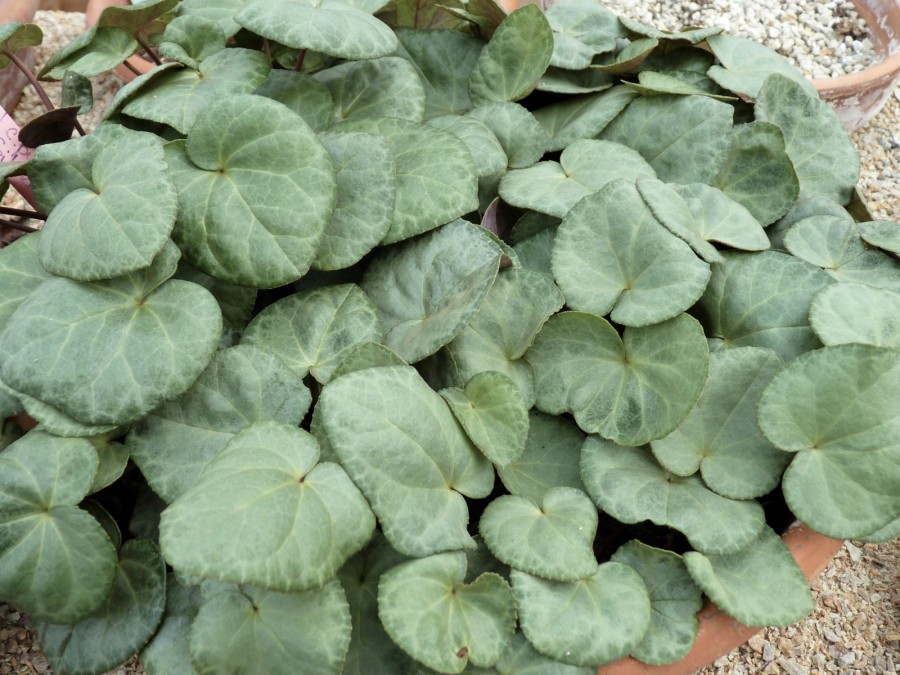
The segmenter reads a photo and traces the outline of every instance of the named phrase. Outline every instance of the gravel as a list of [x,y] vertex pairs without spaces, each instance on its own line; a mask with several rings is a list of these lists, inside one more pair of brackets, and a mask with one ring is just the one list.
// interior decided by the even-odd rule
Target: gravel
[[[831,673],[842,675],[883,675],[900,672],[900,539],[877,545],[848,542],[815,585],[816,609],[806,620],[790,627],[763,631],[740,648],[723,657],[697,675],[815,675]],[[859,185],[875,218],[900,221],[900,88],[870,124],[852,134],[861,155],[863,169]],[[736,34],[741,32],[736,12],[781,18],[799,4],[830,9],[835,16],[846,3],[777,3],[772,0],[744,3],[739,0],[699,0],[695,3],[671,2],[665,10],[649,10],[647,4],[624,0],[606,0],[609,7],[645,22],[675,30],[674,9],[682,16],[687,8],[688,23],[721,24]],[[49,665],[34,641],[26,616],[0,602],[0,675],[50,674]],[[44,62],[50,52],[72,39],[83,27],[83,15],[60,12],[39,12],[35,20],[44,28],[46,47],[38,51],[38,63]],[[111,100],[119,84],[113,76],[95,80],[94,96],[99,103],[84,127],[91,128],[98,123],[103,106]],[[41,110],[36,96],[28,90],[13,117],[22,124]],[[136,658],[113,671],[113,675],[127,675],[144,672]],[[669,18],[654,18],[653,12],[667,14]],[[50,98],[58,100],[58,94],[51,87]],[[729,24],[715,17],[721,12]],[[798,18],[804,13],[793,9]],[[12,202],[8,195],[3,204]]]
[[662,0],[655,2],[628,0],[603,0],[606,6],[617,13],[664,30],[676,31],[689,26],[717,26],[729,33],[763,43],[786,57],[806,75],[813,78],[826,78],[861,71],[876,61],[876,54],[866,22],[859,16],[851,2],[808,0],[698,0],[689,2]]

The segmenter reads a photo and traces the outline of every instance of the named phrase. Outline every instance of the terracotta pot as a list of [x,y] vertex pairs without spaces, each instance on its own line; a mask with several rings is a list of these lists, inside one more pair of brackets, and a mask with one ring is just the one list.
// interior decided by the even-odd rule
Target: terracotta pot
[[859,14],[869,26],[879,61],[861,72],[836,77],[813,80],[813,84],[819,92],[821,97],[834,107],[845,126],[850,130],[863,126],[877,113],[900,80],[900,0],[852,0]]
[[[111,6],[126,6],[132,4],[127,0],[88,0],[85,10],[86,20],[86,27],[89,28],[95,24],[103,10]],[[133,56],[126,62],[141,74],[147,73],[155,67],[154,63],[139,56]],[[125,82],[129,82],[136,78],[137,74],[123,64],[114,71],[117,76]]]
[[[11,65],[0,72],[0,108],[7,110],[12,110],[18,102],[22,92],[28,81],[24,75],[15,66]],[[35,13],[39,8],[39,0],[0,0],[0,24],[15,21],[26,23],[32,21]],[[17,55],[33,70],[34,64],[34,56],[31,47],[19,51]]]
[[[698,612],[699,630],[695,643],[690,653],[679,662],[666,666],[651,666],[630,658],[623,659],[598,669],[598,675],[689,675],[735,649],[761,630],[761,628],[744,626],[723,612],[710,601]],[[842,541],[832,539],[811,530],[803,524],[795,523],[782,535],[782,539],[789,549],[811,584],[827,566],[842,546]]]

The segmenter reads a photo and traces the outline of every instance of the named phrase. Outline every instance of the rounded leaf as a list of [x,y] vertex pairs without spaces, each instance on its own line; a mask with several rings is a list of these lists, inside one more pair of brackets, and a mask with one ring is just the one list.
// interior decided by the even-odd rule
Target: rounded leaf
[[479,531],[488,547],[498,559],[514,568],[547,579],[562,581],[575,581],[592,575],[598,570],[592,547],[598,524],[597,510],[588,496],[576,489],[561,487],[548,490],[539,503],[512,494],[498,497],[487,506],[479,523]]
[[814,298],[810,308],[809,321],[818,338],[826,345],[857,343],[889,348],[900,349],[900,292],[854,283],[837,283],[825,288]]
[[11,244],[0,249],[0,328],[4,325],[23,301],[44,281],[51,276],[39,262],[38,254],[41,232],[35,232],[19,238]]
[[384,344],[411,364],[433,353],[456,337],[480,307],[498,272],[501,251],[484,230],[466,221],[458,220],[435,231],[396,247],[385,249],[372,260],[361,283],[363,289],[377,307],[386,331]]
[[852,538],[866,535],[890,522],[900,514],[900,388],[900,352],[862,344],[846,344],[826,347],[801,356],[774,378],[763,393],[758,410],[759,424],[766,437],[780,449],[797,453],[784,475],[783,490],[788,504],[797,517],[814,529],[834,538]]
[[710,183],[725,162],[732,133],[733,107],[705,96],[680,96],[662,95],[638,97],[602,130],[601,138],[626,145],[638,151],[654,169],[662,181],[679,183]]
[[761,433],[756,422],[756,408],[763,390],[775,374],[783,368],[783,363],[776,353],[768,349],[745,347],[718,351],[711,353],[709,378],[698,402],[674,432],[651,443],[653,454],[664,467],[677,475],[688,476],[700,470],[704,481],[711,489],[724,496],[734,499],[748,499],[764,496],[778,485],[789,458],[770,443]]
[[166,146],[168,160],[178,191],[179,217],[174,236],[189,263],[214,277],[244,286],[275,287],[294,281],[307,272],[314,259],[319,241],[330,220],[335,198],[334,168],[329,155],[305,122],[281,104],[259,96],[245,95],[220,100],[208,106],[196,119],[186,142],[174,142]]
[[583,491],[579,468],[580,451],[585,437],[583,432],[574,424],[564,418],[550,416],[532,409],[529,413],[529,429],[524,451],[517,459],[497,468],[498,475],[509,493],[526,498],[535,503],[541,502],[546,492],[554,488],[567,487]]
[[85,439],[61,439],[35,429],[0,453],[0,468],[3,478],[0,488],[0,595],[38,621],[71,622],[79,621],[96,609],[108,595],[115,574],[116,554],[110,539],[96,520],[76,505],[88,494],[97,470],[98,462],[96,451]]
[[692,306],[702,295],[711,274],[709,266],[697,257],[687,244],[666,230],[656,219],[641,197],[635,184],[624,179],[617,179],[581,201],[566,215],[559,227],[553,248],[552,261],[553,274],[571,309],[609,316],[612,321],[628,326],[646,326],[670,319]]
[[743,624],[749,626],[786,626],[799,620],[811,612],[814,606],[812,596],[804,574],[783,542],[769,527],[765,527],[755,541],[739,551],[724,555],[714,555],[688,551],[684,556],[684,561],[691,576],[698,585],[721,609]]
[[246,344],[217,351],[209,365],[185,394],[178,399],[164,403],[142,419],[129,430],[126,442],[133,459],[154,491],[168,502],[174,501],[192,486],[204,468],[230,441],[239,431],[255,422],[271,420],[299,426],[311,403],[311,394],[301,381],[293,375],[277,357]]
[[453,414],[476,446],[494,463],[502,466],[519,457],[523,451],[528,431],[528,415],[525,403],[515,383],[504,374],[494,371],[484,371],[472,377],[466,384],[464,389],[450,388],[441,390],[440,394],[448,404]]
[[352,0],[246,0],[240,10],[234,17],[234,21],[256,34],[295,49],[306,49],[349,60],[371,59],[392,54],[399,43],[390,28],[369,13],[355,7]]
[[396,198],[395,166],[388,144],[383,138],[372,134],[356,133],[321,133],[319,138],[334,162],[337,191],[335,209],[318,245],[315,259],[312,264],[313,269],[332,270],[346,268],[358,262],[384,238],[393,220]]
[[598,507],[621,522],[630,524],[649,520],[658,525],[671,527],[682,532],[695,549],[716,554],[731,553],[746,546],[755,539],[765,524],[763,509],[757,502],[727,499],[708,489],[698,476],[681,477],[673,476],[656,462],[647,448],[628,448],[591,436],[586,440],[582,450],[581,471],[585,486]]
[[346,62],[318,72],[314,75],[315,80],[326,86],[331,94],[334,104],[334,117],[336,121],[364,117],[389,117],[421,122],[424,116],[425,104],[425,91],[413,65],[405,59],[393,56],[374,59]]
[[481,51],[469,81],[469,89],[473,102],[478,104],[513,101],[523,98],[534,89],[535,85],[550,63],[553,47],[553,35],[551,27],[539,7],[526,5],[509,14],[501,23],[486,46]]
[[809,325],[808,316],[811,301],[817,293],[832,282],[829,276],[815,266],[783,253],[768,251],[755,254],[724,253],[725,263],[714,266],[712,276],[704,294],[693,310],[703,324],[710,340],[721,347],[757,346],[773,349],[786,362],[820,344]]
[[463,671],[468,663],[482,667],[492,666],[501,658],[515,630],[516,611],[512,593],[506,581],[496,574],[484,573],[471,583],[465,584],[466,558],[462,552],[448,552],[401,564],[382,575],[378,585],[378,601],[379,615],[389,636],[409,654],[429,667],[444,673],[458,673]]
[[176,218],[176,194],[170,174],[164,170],[165,164],[162,140],[150,134],[129,131],[101,150],[93,161],[90,188],[77,189],[63,198],[50,213],[40,240],[39,255],[41,263],[49,273],[82,281],[106,279],[147,267],[169,239]]
[[191,627],[190,636],[191,665],[198,675],[240,675],[252,672],[264,672],[271,675],[296,675],[298,664],[302,664],[304,673],[312,675],[332,675],[340,672],[350,642],[351,624],[348,604],[339,582],[335,579],[321,587],[300,593],[288,594],[247,587],[238,590],[226,588],[208,597],[203,603]]
[[164,616],[158,630],[151,640],[140,652],[140,662],[148,675],[193,675],[189,651],[189,637],[191,625],[199,609],[200,601],[200,587],[182,585],[174,574],[169,574],[166,583],[166,604]]
[[313,436],[302,430],[275,422],[259,422],[240,432],[203,471],[195,484],[161,514],[160,543],[167,561],[179,572],[291,593],[320,585],[333,577],[342,564],[371,538],[376,522],[365,499],[338,464],[318,462],[319,448]]
[[174,252],[170,249],[144,271],[106,281],[83,283],[61,278],[48,280],[22,304],[7,324],[0,349],[0,376],[9,386],[54,407],[79,422],[91,425],[114,425],[130,422],[144,415],[164,401],[182,394],[196,379],[211,359],[222,333],[222,315],[213,296],[196,284],[180,280],[162,281],[174,272]]
[[538,651],[564,663],[587,666],[609,663],[628,655],[638,644],[650,624],[651,606],[646,587],[639,574],[625,564],[610,562],[599,566],[595,574],[579,581],[564,582],[541,579],[517,570],[511,571],[511,580],[523,633]]
[[383,333],[381,323],[376,308],[363,291],[354,284],[342,284],[296,293],[271,305],[257,315],[243,333],[242,343],[256,347],[278,356],[299,379],[310,373],[321,384],[327,383],[333,371],[352,347],[362,343],[381,340]]
[[620,547],[612,557],[612,561],[628,565],[640,574],[647,588],[651,604],[651,623],[641,642],[632,652],[632,656],[650,665],[666,665],[674,663],[685,657],[693,646],[698,629],[697,613],[702,607],[702,592],[693,582],[680,555],[648,546],[636,540],[632,540]]
[[706,380],[709,358],[707,344],[700,325],[690,317],[682,314],[666,322],[643,328],[627,328],[622,339],[608,322],[599,316],[578,312],[563,312],[552,317],[541,330],[526,357],[534,369],[538,409],[553,414],[571,412],[582,429],[588,433],[597,433],[624,445],[640,445],[666,435],[676,428],[699,397]]
[[77,674],[105,672],[118,666],[143,647],[154,634],[163,614],[166,598],[166,579],[165,564],[155,544],[148,540],[135,539],[125,543],[121,549],[112,589],[101,606],[89,616],[71,625],[37,624],[34,628],[42,649],[56,672]]
[[471,547],[475,544],[467,531],[468,511],[464,497],[483,498],[490,494],[493,486],[493,467],[470,442],[441,397],[428,386],[415,370],[407,366],[389,366],[355,371],[334,380],[323,388],[317,407],[321,412],[324,429],[342,464],[369,501],[386,537],[397,550],[407,555],[423,556],[442,551]]

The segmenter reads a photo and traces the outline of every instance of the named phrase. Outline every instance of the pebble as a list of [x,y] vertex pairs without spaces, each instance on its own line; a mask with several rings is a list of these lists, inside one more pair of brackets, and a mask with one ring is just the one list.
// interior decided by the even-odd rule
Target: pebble
[[851,2],[822,2],[818,0],[756,0],[749,2],[730,0],[705,0],[701,3],[660,0],[649,2],[645,0],[604,0],[604,4],[613,11],[661,29],[675,31],[691,26],[718,26],[733,34],[763,43],[786,57],[806,75],[813,78],[826,78],[861,71],[873,63],[878,58],[867,26]]

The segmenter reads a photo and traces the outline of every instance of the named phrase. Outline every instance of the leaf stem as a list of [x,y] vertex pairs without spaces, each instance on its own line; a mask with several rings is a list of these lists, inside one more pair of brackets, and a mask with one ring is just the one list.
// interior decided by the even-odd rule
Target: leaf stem
[[18,222],[10,220],[0,219],[0,226],[9,228],[28,233],[31,233],[39,231],[38,229],[27,225],[22,224]]
[[123,63],[123,65],[134,74],[141,77],[142,73],[126,59]]
[[299,51],[295,67],[295,71],[300,72],[302,68],[306,54],[306,49],[304,48]]
[[154,62],[157,65],[162,65],[162,62],[160,58],[156,53],[152,46],[143,39],[140,35],[136,35],[135,38],[138,43],[147,54]]
[[47,220],[48,216],[45,214],[35,211],[19,209],[8,207],[0,206],[0,214],[39,220]]
[[271,61],[272,57],[271,48],[270,44],[267,38],[263,37],[262,41],[264,52],[268,60]]
[[25,63],[14,53],[10,50],[4,48],[2,52],[26,77],[36,91],[43,105],[48,112],[54,109],[53,105],[42,86]]

